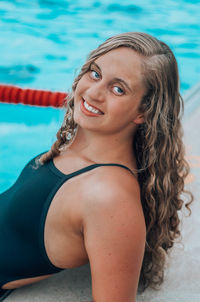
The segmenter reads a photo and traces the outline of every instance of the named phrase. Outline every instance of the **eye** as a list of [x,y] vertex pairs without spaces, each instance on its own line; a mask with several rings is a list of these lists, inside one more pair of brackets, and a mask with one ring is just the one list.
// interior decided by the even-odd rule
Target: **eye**
[[96,80],[100,78],[100,74],[96,71],[94,70],[90,70],[90,74],[91,78],[92,78]]
[[125,92],[123,89],[118,86],[114,86],[113,89],[114,93],[118,95],[123,95]]

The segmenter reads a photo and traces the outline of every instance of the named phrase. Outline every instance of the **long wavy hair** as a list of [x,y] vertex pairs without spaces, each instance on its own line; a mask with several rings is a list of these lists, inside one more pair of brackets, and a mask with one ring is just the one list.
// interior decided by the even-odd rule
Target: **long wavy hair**
[[144,113],[144,123],[138,126],[134,139],[133,149],[136,155],[138,170],[138,178],[141,190],[141,199],[145,218],[147,233],[145,251],[140,275],[139,288],[142,291],[149,286],[155,288],[159,288],[164,278],[164,270],[167,255],[177,239],[181,235],[179,228],[180,223],[179,212],[184,204],[182,193],[190,193],[189,200],[185,205],[189,212],[191,211],[189,206],[192,201],[192,194],[184,189],[184,181],[189,172],[189,166],[184,157],[185,155],[182,139],[182,134],[181,119],[183,112],[183,101],[179,92],[179,80],[177,62],[170,48],[164,43],[148,34],[135,32],[130,32],[111,37],[90,53],[78,76],[76,77],[72,86],[72,91],[66,103],[66,112],[63,124],[57,133],[57,139],[49,151],[40,157],[40,163],[44,164],[47,161],[58,155],[64,147],[71,143],[75,137],[77,126],[73,120],[74,98],[74,92],[81,77],[88,72],[92,62],[104,54],[114,49],[121,47],[129,47],[142,56],[143,80],[147,93],[141,100],[140,111]]

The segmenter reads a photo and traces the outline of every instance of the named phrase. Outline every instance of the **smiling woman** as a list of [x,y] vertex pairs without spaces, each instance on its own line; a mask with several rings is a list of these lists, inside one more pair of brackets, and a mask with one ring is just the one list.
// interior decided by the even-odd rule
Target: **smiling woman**
[[[136,125],[143,122],[143,114],[139,114],[138,108],[139,108],[140,101],[145,91],[144,86],[142,83],[142,74],[141,70],[142,66],[142,57],[131,49],[124,47],[119,47],[103,55],[90,65],[88,72],[82,76],[77,85],[74,96],[74,121],[83,128],[93,131],[95,130],[95,136],[100,135],[112,134],[112,139],[116,139],[123,144],[131,144],[127,137],[131,137],[135,130]],[[85,114],[97,118],[89,119],[84,117]],[[133,68],[129,68],[129,66],[133,66]],[[96,112],[93,110],[99,110]]]
[[0,286],[4,289],[11,289],[41,280],[64,269],[79,266],[90,261],[92,280],[92,291],[94,302],[134,302],[139,284],[142,291],[149,286],[157,287],[163,282],[164,266],[167,255],[180,233],[178,212],[183,206],[181,195],[184,191],[184,180],[188,173],[188,165],[184,158],[180,118],[183,103],[179,93],[179,84],[177,64],[174,55],[166,44],[147,34],[130,32],[112,37],[107,40],[91,53],[72,86],[72,92],[68,99],[64,121],[57,134],[57,139],[49,151],[35,157],[26,165],[15,184],[0,196],[0,241],[3,245],[0,251]]

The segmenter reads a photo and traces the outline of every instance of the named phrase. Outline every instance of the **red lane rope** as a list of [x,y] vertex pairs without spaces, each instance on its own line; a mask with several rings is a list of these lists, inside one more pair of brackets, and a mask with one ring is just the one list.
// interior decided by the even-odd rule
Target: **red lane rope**
[[46,106],[58,107],[62,107],[64,103],[65,99],[67,95],[66,93],[58,92],[54,92],[42,90],[28,89],[24,89],[19,87],[8,85],[4,85],[0,84],[0,102],[9,103],[16,103],[14,104],[21,103],[36,106],[41,106],[48,107]]

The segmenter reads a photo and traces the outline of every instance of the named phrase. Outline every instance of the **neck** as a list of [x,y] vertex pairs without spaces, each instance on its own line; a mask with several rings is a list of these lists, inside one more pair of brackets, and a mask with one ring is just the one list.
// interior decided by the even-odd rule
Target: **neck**
[[133,136],[128,138],[123,136],[123,139],[119,134],[105,135],[99,134],[88,131],[79,127],[78,127],[76,136],[73,142],[69,147],[70,151],[75,153],[79,156],[93,162],[102,163],[114,162],[117,163],[131,163],[135,162],[135,158],[133,152]]

